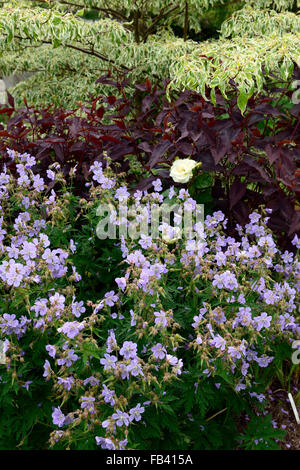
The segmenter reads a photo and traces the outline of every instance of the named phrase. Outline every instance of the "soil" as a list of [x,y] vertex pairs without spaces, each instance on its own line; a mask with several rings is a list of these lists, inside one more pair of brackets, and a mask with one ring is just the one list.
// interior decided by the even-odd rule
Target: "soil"
[[[272,422],[274,429],[284,430],[286,433],[284,439],[277,442],[281,450],[300,450],[300,424],[297,423],[290,401],[288,397],[288,392],[290,391],[295,403],[299,415],[300,417],[300,393],[298,379],[296,385],[295,380],[290,386],[290,390],[284,389],[280,383],[276,381],[268,388],[265,394],[269,404],[264,413],[272,413]],[[240,432],[244,433],[246,426],[247,428],[249,418],[247,414],[242,414],[237,420],[237,425]],[[258,414],[262,413],[258,410],[252,409]]]
[[[280,448],[283,450],[300,450],[300,424],[297,424],[296,420],[288,395],[288,391],[274,384],[268,391],[270,402],[270,411],[273,416],[273,422],[277,429],[283,429],[287,432],[284,440],[279,442]],[[300,416],[300,399],[296,401],[296,396],[300,397],[299,391],[299,387],[292,385],[290,392],[294,399],[299,414]]]

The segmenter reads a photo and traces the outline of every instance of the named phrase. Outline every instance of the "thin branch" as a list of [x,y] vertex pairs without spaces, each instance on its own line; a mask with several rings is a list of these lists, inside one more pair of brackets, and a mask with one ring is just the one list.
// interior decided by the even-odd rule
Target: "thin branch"
[[52,14],[52,11],[50,10],[48,18],[47,17],[46,21],[42,22],[41,25],[43,25],[47,23],[50,19]]
[[137,9],[134,13],[134,34],[136,43],[139,44],[140,40],[139,27],[139,13]]
[[[96,51],[87,49],[77,46],[70,44],[63,44],[64,46],[78,51],[93,56],[110,63],[112,65],[118,70],[118,67],[128,72],[133,70],[129,68],[122,64],[121,64],[117,66],[113,60]],[[21,36],[15,35],[14,37],[21,40],[31,40],[32,38],[27,37],[25,38]],[[46,44],[52,45],[53,43],[50,41],[39,39],[39,42]]]
[[175,10],[179,8],[179,5],[177,5],[173,7],[165,12],[164,11],[166,7],[162,8],[162,9],[153,22],[147,29],[143,35],[143,39],[145,43],[149,34],[151,33],[158,22],[165,17]]

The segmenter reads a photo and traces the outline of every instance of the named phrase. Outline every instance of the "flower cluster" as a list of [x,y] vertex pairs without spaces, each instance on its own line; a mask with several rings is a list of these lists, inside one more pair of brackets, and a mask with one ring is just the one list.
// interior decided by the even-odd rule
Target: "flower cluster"
[[[178,191],[172,188],[163,193],[160,180],[153,181],[153,191],[137,191],[133,194],[97,162],[91,168],[93,181],[89,190],[90,200],[82,202],[85,212],[81,220],[89,219],[93,225],[83,242],[77,241],[73,232],[66,236],[68,224],[75,217],[69,209],[67,191],[46,193],[46,183],[31,171],[34,161],[29,155],[12,154],[19,172],[15,179],[5,170],[0,174],[1,190],[0,273],[1,283],[0,338],[5,341],[6,369],[4,382],[11,383],[24,394],[38,387],[43,398],[34,408],[41,406],[53,431],[50,436],[49,445],[60,448],[81,445],[89,448],[122,449],[146,445],[148,428],[156,428],[152,418],[157,412],[166,428],[170,423],[179,430],[198,422],[195,437],[205,429],[209,412],[214,415],[216,403],[230,396],[232,401],[255,407],[264,405],[263,373],[267,370],[273,376],[283,353],[278,346],[284,344],[289,352],[293,341],[300,335],[299,316],[300,264],[298,251],[281,253],[267,225],[268,211],[253,212],[246,227],[236,226],[236,237],[226,234],[227,219],[220,210],[207,216],[203,226],[197,222],[197,206],[186,189]],[[141,233],[137,237],[122,238],[116,242],[121,258],[118,275],[104,287],[95,280],[95,294],[86,291],[87,273],[78,273],[75,265],[80,262],[81,242],[85,250],[88,244],[95,250],[97,220],[94,216],[100,198],[112,204],[126,201],[130,209],[123,217],[122,223],[129,227],[135,213],[141,216],[136,222],[151,221],[153,206],[157,207],[167,198],[191,212],[194,232],[202,235],[199,239],[175,237]],[[58,170],[54,168],[49,181],[63,180]],[[121,222],[114,215],[110,218],[116,226]],[[299,248],[299,239],[294,237],[295,250]],[[172,413],[172,403],[177,411]],[[13,381],[7,380],[11,373]]]

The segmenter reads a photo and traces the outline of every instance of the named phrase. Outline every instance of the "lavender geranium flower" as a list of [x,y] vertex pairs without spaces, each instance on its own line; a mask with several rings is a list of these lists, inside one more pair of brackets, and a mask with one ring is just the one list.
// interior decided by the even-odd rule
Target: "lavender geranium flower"
[[104,383],[103,386],[102,392],[101,392],[105,402],[111,404],[109,405],[114,406],[115,402],[114,395],[115,397],[115,392],[114,390],[110,390]]
[[121,426],[125,425],[127,428],[128,424],[129,426],[130,420],[128,413],[122,411],[118,409],[112,416],[112,418],[116,421],[116,425],[120,427]]
[[295,233],[295,235],[291,243],[295,246],[296,246],[297,249],[300,249],[300,239]]
[[50,244],[50,241],[47,235],[43,233],[40,233],[39,235],[39,239],[42,244],[43,248],[47,248]]
[[226,344],[226,340],[218,334],[210,341],[210,345],[215,347],[215,348],[219,349],[223,351],[225,348]]
[[279,300],[279,298],[277,294],[271,290],[267,288],[263,294],[264,302],[268,305],[272,305],[276,304]]
[[10,258],[18,259],[20,252],[20,251],[13,243],[11,247],[6,247],[6,250],[9,257]]
[[58,377],[58,379],[57,383],[59,384],[63,384],[64,388],[69,391],[72,388],[75,381],[73,377],[61,378],[63,377]]
[[105,294],[105,298],[104,300],[106,304],[107,305],[111,307],[115,306],[113,305],[118,301],[118,297],[115,293],[113,289],[112,291],[108,292]]
[[235,390],[238,392],[242,390],[245,390],[246,389],[246,385],[241,383],[240,383],[235,386]]
[[100,381],[96,378],[93,376],[87,378],[83,381],[83,385],[85,386],[88,385],[95,386],[99,385]]
[[289,314],[290,313],[285,313],[284,315],[280,315],[279,318],[278,324],[279,324],[282,331],[283,331],[286,329],[292,329],[296,328],[295,317]]
[[264,368],[266,367],[273,361],[274,357],[270,357],[264,354],[260,357],[256,357],[255,360],[259,365],[259,366]]
[[37,255],[37,251],[36,246],[34,243],[25,241],[23,244],[23,247],[20,253],[23,257],[24,260],[26,261],[30,259],[35,259]]
[[42,255],[42,259],[46,261],[49,264],[59,264],[59,258],[51,249],[47,248],[46,249]]
[[21,386],[27,390],[29,390],[30,385],[34,382],[32,381],[27,381]]
[[251,326],[253,322],[252,318],[251,309],[250,307],[240,307],[235,319],[233,322],[233,326],[234,328],[240,324],[246,327],[247,327]]
[[168,325],[168,322],[166,314],[167,313],[162,310],[159,311],[161,312],[154,312],[155,320],[155,325],[156,325],[163,330],[165,330]]
[[175,366],[178,362],[178,358],[175,356],[168,354],[166,356],[167,361],[170,365]]
[[129,380],[129,375],[128,366],[125,364],[121,362],[118,365],[118,369],[121,376],[122,380]]
[[257,316],[253,318],[257,331],[259,331],[263,328],[269,328],[271,324],[272,318],[272,316],[267,316],[269,315],[265,312],[264,312],[259,316]]
[[130,322],[131,327],[135,326],[136,325],[136,321],[134,312],[131,308],[130,312],[131,320],[131,324]]
[[49,297],[49,299],[51,306],[55,308],[59,311],[60,311],[64,310],[65,304],[65,297],[57,292],[54,295]]
[[116,368],[117,357],[113,355],[105,354],[104,353],[104,358],[101,359],[100,362],[104,367],[104,370],[109,371],[110,371]]
[[44,366],[44,370],[43,377],[44,377],[48,379],[50,378],[51,374],[52,371],[51,366],[48,360],[45,360]]
[[139,375],[144,376],[144,373],[143,373],[141,364],[139,363],[137,359],[133,359],[127,367],[127,372],[130,372],[131,375],[135,377],[138,377]]
[[83,312],[84,313],[86,311],[83,301],[78,302],[74,301],[74,297],[73,299],[72,306],[72,312],[75,317],[79,318]]
[[126,447],[128,443],[128,440],[126,439],[122,439],[124,440],[119,441],[118,446],[118,450],[125,450]]
[[258,394],[255,392],[249,392],[249,395],[252,397],[256,397],[261,404],[265,398],[265,395],[263,394]]
[[46,173],[48,178],[53,181],[55,180],[56,176],[56,175],[52,170],[48,169],[47,169]]
[[152,240],[151,236],[146,236],[145,234],[141,234],[141,239],[140,237],[139,243],[143,249],[147,249],[151,247],[152,243],[153,243]]
[[57,360],[57,364],[60,365],[64,365],[67,367],[69,367],[75,362],[79,359],[79,356],[75,354],[74,350],[72,349],[68,349],[64,352],[67,353],[61,358]]
[[62,412],[60,408],[58,407],[59,408],[54,408],[53,413],[52,411],[52,416],[53,424],[57,425],[60,427],[62,427],[64,424],[66,417]]
[[220,308],[215,308],[213,312],[213,317],[214,321],[218,324],[221,324],[226,322],[226,317],[224,313]]
[[85,323],[86,322],[82,322],[80,323],[76,321],[72,322],[68,322],[64,323],[65,324],[56,331],[61,332],[67,335],[69,339],[74,339],[84,327]]
[[157,343],[156,345],[151,348],[151,350],[153,354],[154,358],[159,359],[164,359],[166,355],[166,350],[164,346],[160,343]]
[[30,180],[27,174],[23,173],[17,180],[18,185],[21,186],[25,187],[30,185]]
[[120,354],[127,360],[136,358],[137,352],[137,344],[131,341],[125,341],[123,344],[121,349],[120,350]]
[[228,352],[229,356],[233,359],[239,359],[243,356],[242,355],[239,349],[233,346],[229,346],[228,348]]
[[9,315],[11,314],[4,313],[0,319],[0,329],[1,329],[3,333],[10,335],[10,334],[14,333],[18,334],[20,330],[19,320],[17,319],[15,314]]
[[225,265],[227,260],[227,256],[222,251],[218,251],[216,255],[215,254],[215,259],[217,266],[221,266]]
[[155,191],[159,192],[162,191],[163,187],[162,189],[162,183],[160,179],[155,179],[157,180],[153,181],[152,185],[153,185]]
[[114,450],[116,449],[115,445],[112,441],[112,440],[108,438],[105,438],[97,436],[95,437],[96,443],[96,444],[101,446],[102,449],[110,450]]
[[108,336],[106,344],[107,344],[106,351],[108,353],[110,353],[117,349],[118,349],[118,347],[114,331],[112,330],[109,331],[109,336]]
[[249,363],[243,361],[241,369],[241,374],[242,372],[243,376],[246,376],[247,374],[248,369],[250,365]]
[[10,259],[7,263],[7,261],[4,261],[0,267],[0,277],[8,286],[19,287],[27,273],[26,267],[22,264],[18,262],[17,263],[14,259]]
[[69,247],[72,253],[75,253],[76,249],[76,247],[77,243],[73,241],[75,240],[71,239],[69,243]]
[[134,420],[138,422],[139,421],[141,420],[141,414],[144,413],[145,409],[140,403],[134,408],[131,408],[129,411],[129,420],[132,421]]
[[127,281],[125,277],[120,277],[122,278],[116,278],[115,281],[120,289],[123,291],[124,291],[126,287]]
[[84,395],[81,399],[82,400],[81,407],[82,409],[86,409],[89,413],[94,414],[95,412],[94,404],[95,400],[95,397],[89,396],[85,397]]
[[234,274],[227,270],[221,274],[216,274],[214,277],[213,283],[212,284],[219,289],[226,288],[224,289],[232,290],[236,290],[238,287],[238,283],[236,278]]
[[52,345],[51,346],[50,344],[45,347],[45,348],[50,356],[53,358],[55,358],[56,352],[56,347]]
[[118,188],[115,193],[115,199],[118,199],[120,203],[121,202],[126,202],[126,201],[130,195],[130,194],[125,186],[121,186],[123,187]]
[[284,263],[288,264],[293,262],[294,257],[293,253],[287,251],[287,250],[281,255],[281,259],[282,258]]
[[46,299],[37,299],[34,304],[31,308],[30,310],[35,311],[37,317],[39,315],[43,316],[46,315],[48,311],[48,307],[47,306],[48,300]]
[[182,373],[183,363],[182,359],[178,359],[177,363],[173,368],[173,372],[177,375],[181,375]]
[[44,188],[45,186],[43,178],[42,178],[38,175],[33,175],[32,179],[33,181],[33,186],[36,191],[41,192]]

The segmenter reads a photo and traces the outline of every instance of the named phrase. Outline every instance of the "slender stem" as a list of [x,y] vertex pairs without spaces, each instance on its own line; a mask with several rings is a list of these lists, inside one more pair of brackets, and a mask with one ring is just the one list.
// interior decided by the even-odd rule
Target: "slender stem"
[[170,9],[166,11],[163,10],[165,10],[165,6],[156,17],[151,25],[148,27],[143,35],[143,40],[145,43],[149,35],[154,29],[154,28],[159,21],[168,15],[172,12],[179,8],[179,5],[176,5]]
[[188,6],[188,2],[189,1],[185,0],[185,13],[184,30],[184,40],[186,43],[188,34],[189,26],[189,15]]
[[134,30],[135,40],[137,43],[138,44],[140,43],[140,39],[139,24],[139,12],[137,9],[134,13]]
[[226,408],[225,408],[221,410],[205,420],[207,422],[209,421],[218,415],[222,413],[228,409]]

